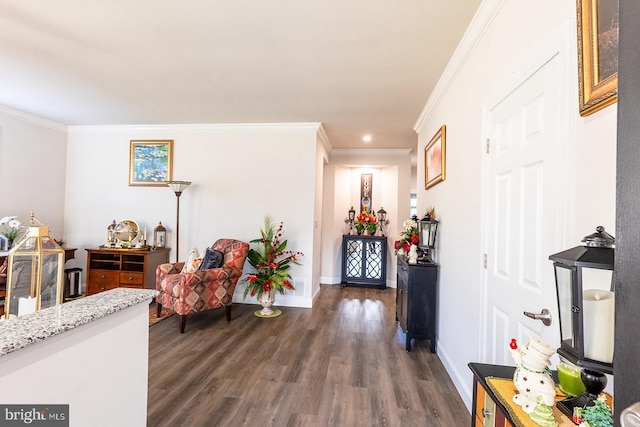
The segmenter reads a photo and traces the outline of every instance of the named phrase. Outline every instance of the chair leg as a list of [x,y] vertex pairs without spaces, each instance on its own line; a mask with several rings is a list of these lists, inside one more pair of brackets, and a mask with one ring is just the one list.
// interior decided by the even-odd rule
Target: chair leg
[[180,332],[183,333],[184,333],[186,324],[186,321],[187,315],[180,315]]
[[157,309],[156,314],[157,314],[157,318],[161,318],[162,304],[160,303],[156,300]]
[[229,306],[226,306],[226,317],[227,321],[230,321],[231,319],[231,305],[227,305]]

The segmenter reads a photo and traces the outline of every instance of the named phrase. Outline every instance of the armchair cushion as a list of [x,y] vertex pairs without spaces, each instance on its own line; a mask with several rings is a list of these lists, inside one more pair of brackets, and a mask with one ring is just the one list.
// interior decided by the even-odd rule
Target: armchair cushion
[[201,261],[200,255],[198,249],[194,246],[188,254],[181,273],[191,273],[198,269],[199,265],[199,261]]
[[199,270],[206,270],[214,268],[221,268],[224,258],[224,254],[217,250],[211,248],[207,248],[205,254],[199,267]]

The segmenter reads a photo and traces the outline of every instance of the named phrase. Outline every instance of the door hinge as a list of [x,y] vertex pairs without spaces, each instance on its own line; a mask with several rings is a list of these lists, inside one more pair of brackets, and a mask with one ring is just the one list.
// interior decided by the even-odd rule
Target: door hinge
[[486,140],[486,153],[489,154],[490,152],[490,140],[488,137]]
[[483,254],[483,268],[486,269],[487,269],[488,265],[488,256],[487,254]]

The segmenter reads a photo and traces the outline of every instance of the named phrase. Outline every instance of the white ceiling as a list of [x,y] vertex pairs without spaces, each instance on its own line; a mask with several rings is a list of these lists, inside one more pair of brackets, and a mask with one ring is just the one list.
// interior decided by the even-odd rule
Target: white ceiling
[[[412,129],[433,88],[478,7],[481,0],[124,0],[0,0],[0,104],[70,125],[265,123],[322,122],[333,148],[416,148],[417,136]],[[373,135],[370,144],[361,141],[364,133]]]

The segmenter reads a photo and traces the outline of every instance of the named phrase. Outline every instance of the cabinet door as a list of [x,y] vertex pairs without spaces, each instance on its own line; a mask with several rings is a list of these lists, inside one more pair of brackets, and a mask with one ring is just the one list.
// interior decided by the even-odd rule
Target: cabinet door
[[381,281],[383,278],[383,273],[384,271],[383,266],[386,262],[383,245],[383,241],[365,241],[364,244],[365,248],[364,259],[364,277],[368,279],[372,279],[375,281]]
[[416,267],[409,267],[408,296],[409,303],[408,310],[408,318],[409,326],[413,332],[419,335],[425,335],[430,336],[435,334],[436,311],[437,271],[437,267],[414,266]]
[[362,276],[364,253],[364,246],[362,240],[348,239],[345,242],[343,265],[343,273],[346,278],[361,278]]
[[396,303],[397,307],[397,317],[401,327],[406,334],[407,330],[407,310],[408,272],[408,268],[405,262],[398,262],[397,281],[397,299]]

